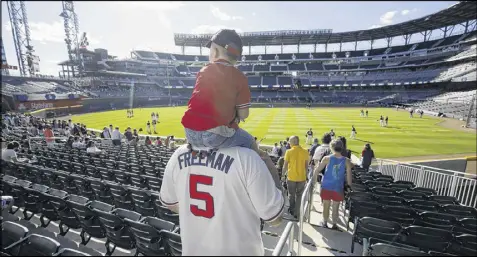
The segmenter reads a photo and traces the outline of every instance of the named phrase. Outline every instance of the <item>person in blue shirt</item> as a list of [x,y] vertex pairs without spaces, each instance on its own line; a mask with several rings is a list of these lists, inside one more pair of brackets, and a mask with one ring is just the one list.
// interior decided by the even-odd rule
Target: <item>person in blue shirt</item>
[[328,228],[327,224],[328,222],[330,211],[330,207],[332,204],[332,225],[331,229],[337,230],[337,223],[339,215],[339,205],[344,199],[344,189],[345,181],[351,188],[352,180],[352,171],[351,173],[352,164],[349,158],[340,155],[344,148],[343,141],[336,139],[331,142],[330,146],[332,154],[323,158],[319,166],[316,166],[313,177],[313,181],[317,181],[317,177],[322,169],[326,167],[321,184],[321,195],[323,206],[323,221],[322,226]]

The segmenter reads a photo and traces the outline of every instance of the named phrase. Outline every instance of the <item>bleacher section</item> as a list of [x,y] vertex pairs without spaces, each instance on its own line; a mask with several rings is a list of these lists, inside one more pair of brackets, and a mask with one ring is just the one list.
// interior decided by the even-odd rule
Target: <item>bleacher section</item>
[[[472,100],[475,101],[476,93],[476,89],[471,91],[463,92],[454,92],[442,94],[428,99],[422,102],[415,104],[416,108],[429,112],[433,114],[442,113],[448,117],[461,119],[465,119],[468,115]],[[470,114],[471,118],[477,118],[475,107]]]
[[[14,196],[14,208],[2,212],[2,255],[27,255],[36,254],[65,256],[78,255],[141,255],[177,256],[181,254],[180,225],[178,215],[165,208],[158,200],[165,165],[172,154],[171,150],[155,146],[100,146],[105,152],[94,157],[79,149],[66,149],[60,144],[52,148],[34,141],[30,153],[19,153],[19,157],[28,157],[33,163],[20,163],[2,162],[2,195]],[[374,254],[378,252],[393,253],[398,256],[404,253],[416,253],[420,256],[443,256],[454,255],[475,256],[477,252],[476,200],[475,195],[463,193],[457,197],[449,196],[448,183],[440,183],[439,176],[453,176],[442,173],[429,173],[423,169],[402,165],[400,173],[391,164],[380,161],[380,165],[368,172],[355,166],[353,173],[353,184],[340,208],[340,218],[338,232],[316,226],[322,219],[322,205],[317,193],[309,200],[311,215],[298,231],[304,235],[301,242],[293,241],[293,248],[305,255],[317,255],[324,256]],[[278,227],[264,226],[262,237],[269,256],[283,234],[286,221]],[[466,192],[477,186],[471,177],[458,176],[456,192]],[[8,140],[19,138],[21,134],[8,134]],[[294,92],[279,92],[287,98]],[[419,179],[415,170],[426,173]],[[318,183],[313,191],[320,192]],[[377,243],[386,244],[385,249]]]

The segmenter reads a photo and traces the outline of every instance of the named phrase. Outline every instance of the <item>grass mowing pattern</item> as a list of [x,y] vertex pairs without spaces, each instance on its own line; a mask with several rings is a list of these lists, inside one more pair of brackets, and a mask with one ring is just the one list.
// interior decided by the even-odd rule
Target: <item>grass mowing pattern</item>
[[[303,146],[305,142],[305,135],[308,129],[312,127],[315,137],[320,138],[326,132],[333,128],[337,136],[343,136],[347,138],[348,148],[360,154],[366,141],[371,143],[377,157],[383,158],[468,153],[476,153],[476,133],[468,133],[444,128],[437,125],[442,119],[426,116],[421,119],[417,114],[411,119],[407,111],[387,108],[369,108],[369,118],[360,117],[360,108],[315,108],[310,110],[302,108],[252,108],[249,117],[245,123],[241,123],[241,127],[260,139],[265,137],[261,144],[272,144],[292,135],[298,135]],[[151,112],[159,112],[159,123],[157,127],[158,135],[173,135],[179,138],[184,137],[184,130],[180,121],[186,107],[164,107],[162,108],[154,108],[134,109],[134,118],[126,118],[126,110],[110,111],[73,116],[73,122],[86,124],[88,128],[102,129],[110,124],[120,127],[121,133],[127,127],[144,129],[140,134],[146,134],[146,122],[151,120]],[[389,116],[389,126],[385,128],[380,127],[378,119],[380,115]],[[349,139],[352,124],[357,129],[357,140]]]

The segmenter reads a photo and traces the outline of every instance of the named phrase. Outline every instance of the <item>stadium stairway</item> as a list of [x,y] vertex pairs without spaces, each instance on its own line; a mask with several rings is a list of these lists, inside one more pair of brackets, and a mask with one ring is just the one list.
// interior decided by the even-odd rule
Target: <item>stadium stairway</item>
[[[339,225],[338,223],[339,231],[324,228],[319,226],[323,220],[322,215],[322,206],[321,202],[319,184],[317,184],[314,192],[312,209],[309,222],[304,222],[303,231],[303,242],[301,252],[301,256],[360,256],[362,252],[362,246],[358,244],[355,245],[355,249],[353,254],[350,253],[350,248],[352,237],[352,232],[354,228],[352,223],[350,223],[349,231],[346,231],[345,213],[344,204],[340,205]],[[283,223],[277,227],[272,227],[265,224],[262,235],[266,255],[270,256],[278,242],[286,226],[289,221],[294,221],[290,214],[285,213]],[[293,248],[293,256],[297,256],[298,242],[298,225],[294,232],[295,238]],[[288,243],[286,243],[280,255],[285,257]],[[285,210],[287,210],[289,205],[287,200]]]

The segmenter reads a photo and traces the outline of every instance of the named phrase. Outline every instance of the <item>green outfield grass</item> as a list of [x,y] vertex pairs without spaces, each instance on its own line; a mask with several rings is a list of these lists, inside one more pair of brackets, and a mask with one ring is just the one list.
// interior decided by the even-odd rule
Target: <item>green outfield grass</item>
[[[359,116],[359,108],[315,108],[310,110],[302,108],[251,108],[250,117],[240,126],[258,138],[265,138],[261,144],[272,144],[292,135],[300,135],[301,145],[305,144],[305,134],[309,128],[313,129],[315,137],[320,137],[332,128],[338,136],[345,136],[348,140],[348,148],[360,153],[365,143],[370,142],[378,158],[385,158],[465,153],[476,153],[476,133],[469,133],[447,129],[437,125],[442,119],[429,116],[410,118],[407,111],[384,108],[369,108],[369,118],[363,118]],[[146,124],[150,117],[151,112],[159,112],[160,122],[157,127],[158,135],[164,136],[173,135],[179,138],[184,137],[184,131],[180,121],[186,107],[165,107],[163,108],[147,108],[134,110],[134,118],[126,118],[126,110],[111,111],[73,116],[73,122],[86,124],[88,128],[102,129],[110,124],[120,127],[121,133],[128,126],[134,129],[144,128],[142,134],[146,134],[145,130]],[[379,115],[389,116],[389,126],[385,128],[379,127]],[[357,140],[349,140],[352,124],[357,130]]]

